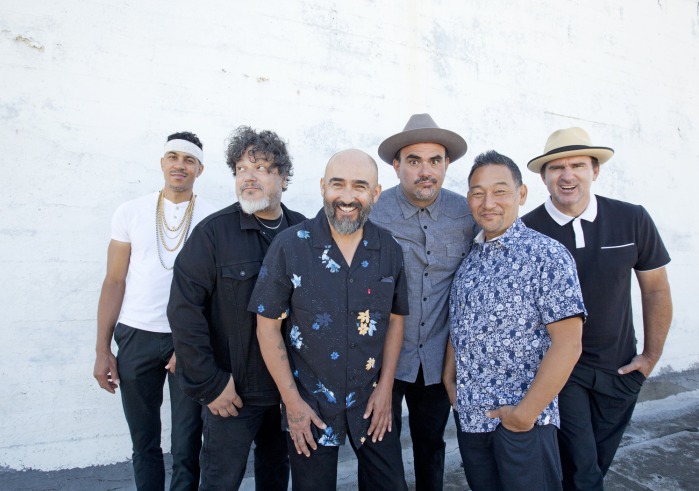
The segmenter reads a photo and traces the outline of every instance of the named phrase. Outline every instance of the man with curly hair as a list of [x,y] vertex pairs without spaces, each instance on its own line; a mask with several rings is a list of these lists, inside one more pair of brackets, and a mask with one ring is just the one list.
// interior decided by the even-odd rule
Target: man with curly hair
[[257,489],[286,490],[288,485],[289,463],[285,437],[281,430],[279,394],[262,358],[256,335],[256,315],[247,311],[249,300],[261,269],[263,259],[272,240],[279,232],[304,220],[304,216],[285,207],[281,202],[282,192],[286,190],[292,174],[292,163],[284,143],[275,132],[254,130],[242,125],[232,135],[226,153],[227,162],[235,177],[238,202],[210,216],[194,231],[175,264],[168,314],[172,328],[184,392],[203,406],[204,438],[201,456],[202,479],[200,490],[238,489],[244,476],[251,445],[255,441],[255,480]]

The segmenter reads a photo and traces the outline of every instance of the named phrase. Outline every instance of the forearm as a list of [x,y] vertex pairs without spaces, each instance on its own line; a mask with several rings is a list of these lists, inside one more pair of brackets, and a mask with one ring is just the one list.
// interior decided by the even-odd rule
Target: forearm
[[642,301],[644,332],[644,341],[643,354],[649,358],[654,364],[658,361],[663,351],[664,346],[669,330],[672,318],[673,307],[669,288],[665,290],[654,291],[647,293],[642,293]]
[[445,352],[445,354],[442,375],[442,380],[446,388],[447,387],[456,387],[456,376],[455,353],[453,347],[449,338],[448,337]]
[[111,345],[114,328],[120,313],[123,301],[125,289],[125,282],[105,279],[103,283],[98,305],[97,320],[97,329],[96,352],[103,353],[111,352]]
[[582,318],[573,318],[560,321],[560,325],[554,335],[549,326],[549,330],[552,334],[552,344],[544,356],[536,375],[526,394],[517,406],[516,410],[521,420],[533,424],[544,409],[562,389],[580,356],[582,348],[581,338]]
[[381,384],[388,384],[392,388],[398,361],[400,354],[403,340],[404,330],[404,317],[399,315],[391,314],[386,337],[384,341],[383,353],[383,357],[379,382]]
[[262,355],[268,370],[278,388],[283,401],[287,405],[300,399],[296,383],[293,377],[287,355],[286,347],[281,332],[281,320],[271,319],[257,315],[257,335]]

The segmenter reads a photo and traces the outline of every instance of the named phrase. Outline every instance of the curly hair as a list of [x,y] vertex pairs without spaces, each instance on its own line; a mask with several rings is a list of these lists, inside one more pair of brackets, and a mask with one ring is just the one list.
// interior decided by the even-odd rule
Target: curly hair
[[246,153],[253,163],[260,159],[268,160],[273,168],[277,168],[279,175],[286,178],[287,185],[293,173],[293,165],[285,144],[276,133],[268,130],[257,132],[248,126],[239,126],[230,136],[226,152],[226,162],[236,176],[236,165]]
[[203,143],[199,139],[197,135],[191,132],[188,132],[179,132],[172,134],[168,136],[166,141],[170,141],[176,139],[186,140],[194,144],[203,150]]

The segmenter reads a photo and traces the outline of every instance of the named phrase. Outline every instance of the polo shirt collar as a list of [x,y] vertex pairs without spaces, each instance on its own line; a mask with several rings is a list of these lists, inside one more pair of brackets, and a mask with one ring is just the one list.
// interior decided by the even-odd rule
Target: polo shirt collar
[[576,248],[585,248],[585,242],[584,233],[582,229],[581,222],[583,219],[589,222],[593,222],[596,218],[597,214],[597,202],[595,194],[591,194],[589,203],[585,210],[577,217],[573,217],[566,215],[558,210],[553,203],[551,197],[546,200],[544,204],[546,210],[553,220],[561,226],[565,225],[572,221],[572,224],[575,236],[576,244]]
[[438,220],[441,207],[442,196],[441,189],[434,202],[426,207],[419,207],[410,202],[406,196],[401,186],[399,184],[397,195],[399,205],[402,211],[404,218],[408,219],[422,209],[426,209],[432,219]]

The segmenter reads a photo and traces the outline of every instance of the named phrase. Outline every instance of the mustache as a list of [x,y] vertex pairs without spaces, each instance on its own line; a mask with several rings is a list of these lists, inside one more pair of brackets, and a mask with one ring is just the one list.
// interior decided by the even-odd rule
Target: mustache
[[255,184],[251,184],[253,185],[242,185],[240,188],[241,192],[242,191],[249,189],[252,189],[263,190],[262,186]]
[[419,184],[423,182],[429,182],[433,184],[437,184],[437,179],[433,177],[427,176],[429,177],[424,177],[416,180],[415,179],[414,184]]

